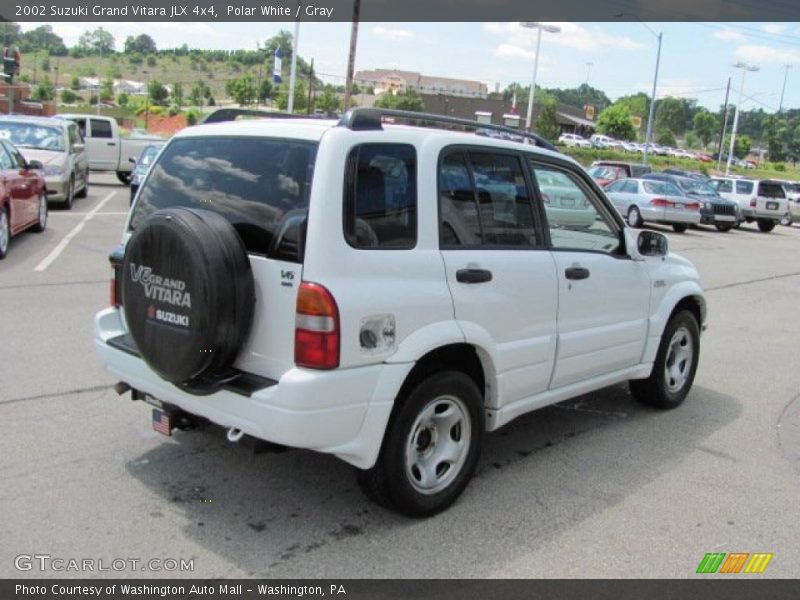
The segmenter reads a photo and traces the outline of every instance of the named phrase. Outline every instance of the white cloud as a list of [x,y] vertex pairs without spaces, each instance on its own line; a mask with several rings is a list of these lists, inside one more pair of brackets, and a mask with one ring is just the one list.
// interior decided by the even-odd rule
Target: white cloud
[[713,38],[724,41],[742,41],[746,40],[746,36],[740,32],[735,30],[726,28],[713,33]]
[[[610,35],[598,26],[587,28],[575,23],[561,22],[559,23],[546,23],[560,28],[560,33],[543,33],[543,43],[558,45],[584,51],[595,51],[604,47],[625,50],[635,50],[643,47],[643,45],[626,36]],[[510,23],[484,23],[484,30],[490,33],[507,35],[506,45],[516,46],[522,48],[529,48],[534,46],[538,30],[524,27],[518,23],[512,22]]]
[[787,26],[785,24],[770,23],[762,25],[762,30],[768,33],[773,34],[779,34],[786,30]]
[[518,46],[511,44],[501,44],[492,50],[492,55],[498,58],[503,58],[516,59],[528,61],[533,61],[536,55],[534,51],[527,50]]
[[783,64],[800,62],[800,52],[796,50],[780,49],[764,45],[744,45],[738,47],[735,51],[735,55],[739,58],[757,65],[764,63],[779,63]]
[[393,41],[397,41],[409,39],[414,37],[414,33],[405,29],[393,28],[388,28],[381,26],[374,26],[371,31],[374,36]]
[[[686,78],[665,78],[658,81],[656,94],[657,98],[661,98],[669,96],[693,98],[697,96],[697,91],[704,87]],[[635,92],[645,92],[649,97],[652,93],[652,82],[637,82],[633,87]]]

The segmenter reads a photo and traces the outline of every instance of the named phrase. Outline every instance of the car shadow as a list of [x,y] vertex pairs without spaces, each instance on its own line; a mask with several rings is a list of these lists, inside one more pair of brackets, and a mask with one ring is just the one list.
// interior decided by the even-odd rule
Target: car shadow
[[[742,411],[738,399],[696,385],[683,407],[665,412],[641,406],[632,399],[626,385],[618,385],[528,414],[487,436],[476,476],[458,502],[442,514],[423,520],[401,517],[371,503],[360,494],[351,467],[331,456],[300,450],[256,454],[244,444],[228,444],[220,427],[181,433],[127,464],[127,471],[141,484],[184,513],[186,537],[249,576],[292,577],[486,577],[498,572],[510,559],[533,552],[549,539],[563,535],[585,520],[616,505],[702,450],[710,436],[736,419]],[[684,492],[676,490],[674,503],[691,504]],[[207,573],[199,557],[194,563],[204,576],[220,576],[224,573]],[[154,509],[146,519],[166,518],[162,512]]]

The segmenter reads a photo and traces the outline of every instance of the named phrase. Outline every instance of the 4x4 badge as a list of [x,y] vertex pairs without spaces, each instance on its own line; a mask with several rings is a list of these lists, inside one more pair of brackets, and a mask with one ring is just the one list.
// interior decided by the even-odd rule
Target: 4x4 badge
[[281,286],[292,287],[295,274],[293,271],[281,270]]

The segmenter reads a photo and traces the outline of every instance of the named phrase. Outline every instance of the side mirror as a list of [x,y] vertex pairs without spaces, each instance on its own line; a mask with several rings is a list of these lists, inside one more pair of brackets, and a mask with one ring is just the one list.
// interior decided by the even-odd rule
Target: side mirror
[[137,161],[135,157],[129,157],[128,162],[132,164],[135,164]]
[[81,143],[74,143],[71,148],[73,153],[78,153],[84,151],[85,148],[85,144]]
[[38,160],[29,160],[26,165],[28,169],[40,170],[44,168],[42,163]]
[[644,257],[651,256],[655,257],[668,255],[668,239],[664,234],[648,230],[644,230],[639,233],[637,240],[637,249],[640,255]]

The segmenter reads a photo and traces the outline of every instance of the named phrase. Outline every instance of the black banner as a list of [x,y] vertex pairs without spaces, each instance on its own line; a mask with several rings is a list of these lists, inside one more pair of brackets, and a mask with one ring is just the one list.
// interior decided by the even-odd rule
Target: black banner
[[[616,20],[677,21],[800,21],[800,2],[785,0],[698,0],[690,2],[677,2],[656,0],[360,0],[360,20],[364,22],[422,22],[548,21],[604,22]],[[0,0],[0,15],[4,20],[30,22],[53,21],[206,21],[247,21],[251,22],[290,21],[351,21],[354,0],[140,0]]]
[[652,600],[698,598],[706,600],[753,598],[763,599],[800,597],[800,580],[774,580],[727,578],[713,575],[691,580],[294,580],[102,580],[0,580],[0,596],[3,600],[29,598],[39,600],[82,600],[91,598],[105,600],[139,599],[144,600],[198,600],[204,598],[224,598],[230,600],[269,598],[275,600],[285,600],[301,598],[338,598],[352,600],[472,600],[500,598],[506,600],[616,600],[631,598]]

